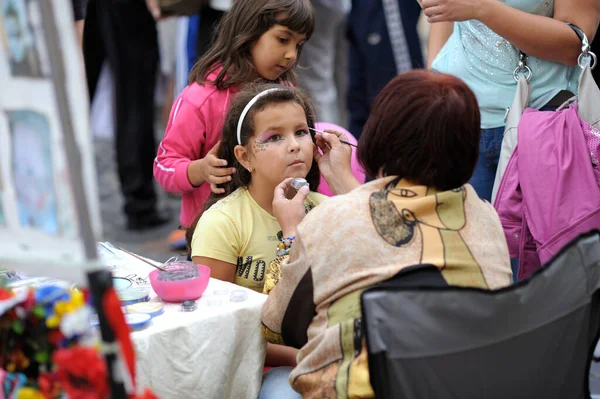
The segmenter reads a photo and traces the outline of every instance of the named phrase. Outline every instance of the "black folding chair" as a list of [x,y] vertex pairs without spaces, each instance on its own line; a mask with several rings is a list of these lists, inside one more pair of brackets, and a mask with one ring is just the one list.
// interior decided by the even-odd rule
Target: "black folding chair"
[[369,358],[371,384],[378,398],[409,399],[481,399],[577,399],[590,398],[589,371],[594,349],[598,340],[600,321],[600,231],[595,231],[580,237],[565,248],[551,261],[529,279],[498,291],[446,286],[437,268],[426,265],[415,267],[365,291],[361,297]]

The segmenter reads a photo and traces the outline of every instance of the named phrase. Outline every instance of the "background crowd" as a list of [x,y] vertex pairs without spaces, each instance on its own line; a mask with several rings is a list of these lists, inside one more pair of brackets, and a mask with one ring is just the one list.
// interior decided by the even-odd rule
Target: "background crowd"
[[[231,6],[231,0],[211,0],[197,15],[189,17],[168,17],[160,14],[153,1],[129,0],[114,2],[76,0],[74,5],[82,42],[92,109],[92,121],[96,147],[105,236],[133,250],[161,259],[168,256],[171,248],[182,244],[182,233],[177,231],[169,237],[170,233],[178,227],[179,202],[177,196],[167,195],[155,184],[152,169],[158,143],[162,137],[172,103],[187,84],[189,72],[198,58],[204,55],[214,41],[219,21]],[[315,32],[303,48],[302,56],[296,69],[301,87],[308,91],[315,103],[318,120],[330,122],[346,128],[358,139],[369,114],[370,107],[377,94],[394,76],[412,69],[425,67],[426,44],[428,27],[417,1],[316,0],[312,2],[316,12]]]
[[[268,340],[266,365],[287,368],[278,375],[265,373],[262,397],[294,397],[295,392],[279,393],[291,373],[295,390],[311,397],[317,390],[338,389],[318,381],[353,367],[346,382],[348,391],[367,388],[362,342],[357,325],[361,319],[357,293],[415,263],[436,264],[448,284],[492,289],[509,286],[518,274],[517,264],[528,261],[515,249],[529,238],[509,237],[504,220],[491,205],[507,120],[520,73],[527,77],[529,93],[527,105],[537,110],[554,111],[579,91],[581,53],[588,58],[587,38],[594,39],[600,20],[598,0],[516,0],[508,2],[464,0],[313,0],[207,1],[196,16],[172,17],[161,11],[156,0],[89,1],[86,6],[74,1],[75,15],[83,23],[82,46],[95,126],[108,109],[112,126],[104,130],[112,139],[125,223],[116,225],[119,232],[160,232],[172,250],[185,249],[185,231],[191,260],[210,267],[212,277],[270,294],[263,312],[263,331]],[[315,309],[304,309],[310,317],[318,308],[323,314],[290,322],[287,310],[295,308],[297,290],[311,291]],[[293,176],[307,179],[309,187],[299,190],[294,199],[284,197]],[[325,197],[316,192],[322,174],[334,194],[346,194],[321,204]],[[358,158],[372,182],[365,183],[350,169],[351,157]],[[338,341],[337,329],[354,330],[354,347]],[[348,266],[342,284],[327,265],[332,258],[340,268]],[[322,356],[322,346],[347,350],[331,359]],[[337,131],[320,132],[318,122],[335,123]],[[113,95],[101,99],[102,83],[105,78]],[[336,314],[341,302],[358,313]],[[321,237],[345,238],[333,248]],[[345,141],[361,139],[355,154]],[[356,247],[372,239],[373,245],[357,254]],[[110,151],[98,152],[99,164],[108,159]],[[362,256],[364,263],[346,261],[349,255]],[[170,202],[182,204],[163,207],[164,189]],[[363,278],[368,267],[373,282]]]

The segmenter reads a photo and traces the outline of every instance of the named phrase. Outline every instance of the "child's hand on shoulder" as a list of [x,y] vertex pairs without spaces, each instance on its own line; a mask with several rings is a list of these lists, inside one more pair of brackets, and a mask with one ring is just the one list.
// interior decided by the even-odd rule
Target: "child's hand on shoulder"
[[193,161],[189,164],[187,171],[189,181],[193,186],[197,187],[204,183],[210,183],[211,191],[216,194],[221,194],[226,191],[222,188],[217,187],[217,185],[229,182],[233,178],[230,176],[236,172],[235,168],[227,168],[227,161],[217,157],[220,142],[218,142],[209,152],[204,158]]

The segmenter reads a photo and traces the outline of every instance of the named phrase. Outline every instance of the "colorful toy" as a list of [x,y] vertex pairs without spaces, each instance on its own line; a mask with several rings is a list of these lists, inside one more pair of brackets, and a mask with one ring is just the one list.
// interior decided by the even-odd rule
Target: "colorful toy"
[[[0,380],[0,399],[47,399],[62,398],[65,394],[72,399],[106,399],[110,393],[106,364],[98,350],[98,341],[90,326],[91,308],[87,302],[83,292],[58,286],[51,285],[35,288],[24,288],[14,291],[0,287]],[[148,399],[152,397],[151,393],[144,393]],[[120,313],[120,308],[117,304],[116,308]]]

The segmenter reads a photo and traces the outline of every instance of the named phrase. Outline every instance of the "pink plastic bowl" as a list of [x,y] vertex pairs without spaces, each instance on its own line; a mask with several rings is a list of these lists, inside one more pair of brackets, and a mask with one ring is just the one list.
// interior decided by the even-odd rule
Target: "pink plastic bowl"
[[188,300],[196,300],[200,298],[205,291],[209,282],[210,270],[207,266],[201,265],[195,265],[198,267],[199,277],[192,279],[176,281],[162,281],[158,280],[158,270],[152,271],[149,275],[151,286],[158,296],[160,298],[166,302],[182,302]]

